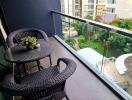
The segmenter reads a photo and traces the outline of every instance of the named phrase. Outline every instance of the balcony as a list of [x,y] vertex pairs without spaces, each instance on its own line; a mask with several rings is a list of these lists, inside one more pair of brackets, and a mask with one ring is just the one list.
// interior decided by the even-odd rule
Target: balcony
[[[67,80],[65,88],[66,93],[70,100],[125,100],[131,100],[132,91],[131,88],[132,88],[131,83],[132,81],[130,76],[129,75],[131,74],[131,70],[127,67],[127,72],[126,70],[122,72],[122,67],[120,73],[120,68],[117,67],[116,63],[116,59],[122,55],[132,52],[129,48],[131,46],[131,42],[128,41],[128,43],[126,47],[121,51],[119,50],[122,48],[118,48],[114,46],[113,50],[108,46],[109,42],[113,35],[120,35],[125,37],[129,40],[131,41],[132,36],[131,31],[115,27],[101,23],[72,16],[67,15],[57,11],[49,11],[52,16],[52,20],[54,24],[54,32],[52,36],[50,37],[50,41],[54,49],[51,56],[53,64],[54,65],[56,65],[57,59],[61,57],[66,57],[74,60],[77,64],[77,68],[74,74]],[[93,53],[90,53],[91,55],[87,57],[84,56],[86,56],[86,52],[80,53],[78,52],[85,49],[83,48],[87,48],[87,49],[91,48]],[[49,63],[50,62],[46,59],[42,59],[41,64],[46,67],[48,67]],[[103,33],[108,35],[102,35],[105,37],[98,37],[98,32],[99,32]],[[79,27],[75,25],[82,25],[81,30],[77,30],[80,28]],[[15,100],[19,100],[19,97],[15,96]],[[34,69],[30,71],[32,72],[37,70],[35,69]],[[58,29],[62,31],[59,33]],[[89,55],[90,50],[89,52],[88,50],[88,55]],[[94,58],[91,56],[94,55]],[[121,64],[121,62],[118,63]],[[95,35],[92,34],[94,33]],[[94,53],[96,54],[95,56]]]
[[[118,37],[118,36],[122,39],[130,40],[131,41],[131,37],[132,37],[131,31],[115,27],[101,23],[89,20],[79,18],[67,15],[56,11],[52,11],[53,16],[54,20],[54,23],[56,23],[56,17],[60,18],[62,22],[62,34],[58,34],[56,33],[55,37],[60,42],[76,57],[85,65],[85,67],[99,77],[109,86],[114,89],[114,90],[119,92],[119,90],[121,94],[126,95],[130,99],[132,94],[131,89],[131,78],[130,60],[132,55],[131,52],[132,52],[129,48],[129,46],[124,47],[124,46],[121,47],[125,49],[122,49],[117,46],[116,47],[112,47],[113,44],[111,42],[111,48],[110,45],[111,38]],[[104,34],[102,33],[107,34],[102,38],[100,40],[99,34]],[[127,41],[127,45],[131,45],[131,42],[128,42]],[[55,28],[56,31],[57,29],[56,24],[54,24]],[[120,40],[120,44],[121,42],[122,40]],[[119,38],[115,38],[118,39],[120,39]]]
[[[89,70],[88,70],[86,66],[82,63],[69,51],[59,42],[57,38],[53,37],[51,38],[50,39],[51,43],[54,49],[54,51],[52,53],[52,59],[53,65],[55,65],[58,58],[62,57],[66,57],[72,59],[77,63],[77,67],[76,71],[73,76],[72,76],[68,79],[66,83],[66,87],[65,89],[68,96],[70,100],[100,100],[104,100],[104,96],[106,100],[117,100],[121,98],[119,95],[119,97],[111,90],[97,77]],[[48,66],[49,64],[49,60],[47,59],[43,59],[42,58],[41,63],[44,66]]]

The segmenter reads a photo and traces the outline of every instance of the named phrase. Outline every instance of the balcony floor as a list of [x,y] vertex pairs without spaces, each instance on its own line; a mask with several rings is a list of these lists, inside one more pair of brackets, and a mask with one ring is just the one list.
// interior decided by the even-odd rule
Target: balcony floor
[[[54,38],[50,38],[50,41],[54,48],[54,49],[51,56],[52,57],[52,61],[53,65],[55,65],[57,61],[58,58],[62,57],[66,57],[74,60],[77,64],[77,68],[74,74],[68,79],[66,83],[66,87],[65,89],[68,96],[70,100],[121,100],[105,85],[92,73],[78,60],[64,47],[55,39]],[[44,66],[48,66],[49,65],[49,61],[48,58],[46,58],[41,60],[41,64]]]

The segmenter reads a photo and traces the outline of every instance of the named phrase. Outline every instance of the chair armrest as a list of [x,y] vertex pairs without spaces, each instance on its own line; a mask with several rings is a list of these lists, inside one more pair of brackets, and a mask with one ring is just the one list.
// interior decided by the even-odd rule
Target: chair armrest
[[39,29],[36,29],[36,31],[39,31],[45,40],[45,41],[49,42],[48,36],[47,36],[45,32]]

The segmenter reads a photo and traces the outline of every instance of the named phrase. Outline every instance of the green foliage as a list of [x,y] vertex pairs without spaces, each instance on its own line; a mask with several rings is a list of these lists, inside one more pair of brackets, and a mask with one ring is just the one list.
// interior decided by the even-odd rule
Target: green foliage
[[79,21],[75,21],[72,25],[78,33],[78,35],[81,35],[85,33],[83,32],[86,32],[87,27],[85,23]]
[[130,30],[132,29],[132,19],[116,19],[109,24],[117,27],[124,28]]
[[92,20],[93,19],[92,16],[87,15],[85,18],[86,19]]
[[108,40],[109,36],[109,33],[105,31],[107,30],[102,30],[102,29],[98,31],[98,36],[99,40],[103,41],[105,40],[103,39]]
[[87,24],[79,21],[75,21],[72,25],[74,28],[78,33],[78,35],[85,35],[85,39],[91,38],[94,34],[94,27],[90,25],[88,27]]
[[79,44],[80,43],[84,43],[85,42],[85,38],[84,35],[80,35],[78,39]]
[[122,26],[120,26],[121,24],[121,20],[120,19],[116,19],[114,20],[110,23],[109,24],[113,26],[120,27]]
[[23,42],[21,42],[23,46],[25,46],[30,49],[33,49],[38,47],[38,45],[36,37],[27,36],[29,37],[25,37],[20,40]]
[[74,44],[76,44],[76,40],[74,39],[66,39],[65,42],[70,45],[70,46],[74,48]]
[[114,35],[110,36],[108,40],[109,40],[110,47],[116,49],[120,49],[120,53],[121,52],[127,53],[132,52],[132,39],[125,36],[121,35],[114,33],[116,34],[112,34]]
[[79,43],[79,45],[80,49],[87,48],[89,46],[85,43]]
[[109,43],[112,48],[119,48],[123,46],[124,44],[124,40],[122,41],[120,36],[116,35],[112,35],[108,40],[109,40]]
[[[90,40],[92,41],[85,40],[85,42],[78,41],[79,43],[79,45],[80,49],[87,48],[89,47],[94,49],[98,52],[102,54],[103,54],[104,47],[103,47],[101,42],[97,41],[94,41]],[[78,38],[78,40],[79,40],[79,39]]]
[[[104,40],[107,40],[108,45],[108,49],[107,56],[114,56],[116,57],[120,55],[125,53],[129,53],[132,52],[132,38],[126,37],[126,36],[115,33],[108,33],[108,31],[106,31],[106,30],[94,27],[92,26],[91,28],[91,25],[87,26],[87,24],[82,22],[76,21],[73,24],[73,26],[78,33],[79,35],[78,39],[77,37],[78,44],[80,48],[80,49],[90,47],[94,49],[100,53],[103,54],[104,47],[103,43],[104,45]],[[117,27],[124,28],[130,30],[132,30],[132,19],[125,19],[123,20],[119,19],[115,19],[114,21],[109,24]],[[86,16],[87,19],[89,19],[89,16]]]

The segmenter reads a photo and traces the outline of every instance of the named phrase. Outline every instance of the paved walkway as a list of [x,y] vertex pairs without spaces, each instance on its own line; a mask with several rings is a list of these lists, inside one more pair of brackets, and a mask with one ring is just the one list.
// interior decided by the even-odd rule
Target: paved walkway
[[[129,76],[129,69],[128,72],[127,71],[124,75],[120,75],[116,68],[115,63],[114,61],[106,60],[105,62],[104,60],[103,71],[104,75],[107,75],[105,76],[109,78],[118,84],[119,85],[131,95],[132,95],[132,77]],[[98,65],[101,66],[102,64],[102,62],[99,62]]]

